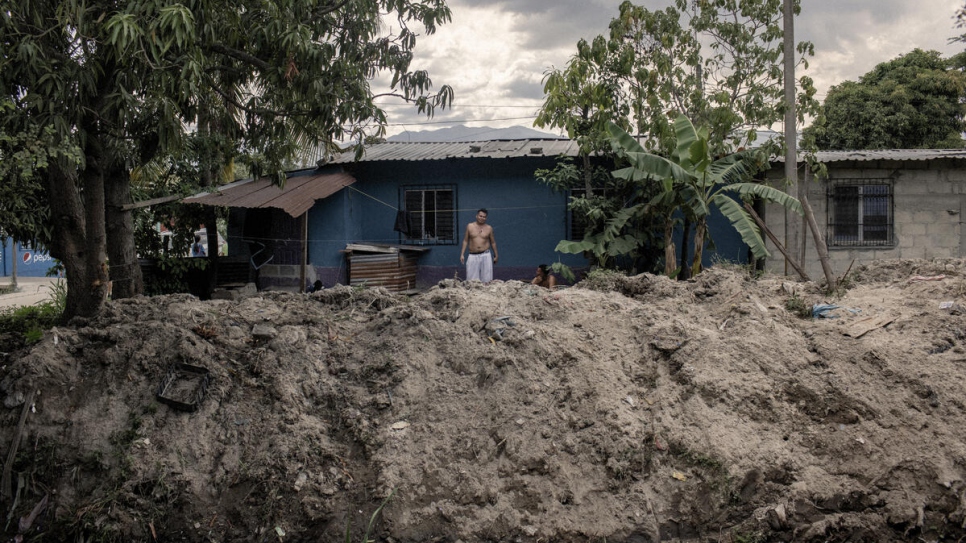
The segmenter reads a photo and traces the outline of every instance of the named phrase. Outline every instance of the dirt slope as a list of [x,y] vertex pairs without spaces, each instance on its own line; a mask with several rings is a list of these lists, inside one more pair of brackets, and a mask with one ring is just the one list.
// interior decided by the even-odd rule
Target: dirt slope
[[[851,287],[842,297],[826,298],[814,285],[767,278],[752,281],[738,271],[715,268],[686,283],[644,274],[551,292],[522,283],[464,284],[447,281],[409,300],[378,289],[337,288],[310,295],[264,293],[239,301],[202,301],[183,295],[112,302],[97,320],[55,329],[30,351],[8,355],[0,372],[0,443],[5,459],[25,416],[15,462],[8,464],[15,499],[5,498],[7,538],[114,541],[344,541],[348,523],[353,541],[360,541],[372,513],[391,495],[370,536],[379,541],[523,541],[955,541],[966,536],[966,280],[962,261],[889,261],[855,271]],[[181,412],[156,399],[157,389],[176,362],[206,368],[211,379],[196,412]],[[191,403],[202,379],[181,373],[164,394]],[[790,300],[840,306],[817,319],[803,319],[787,309]]]

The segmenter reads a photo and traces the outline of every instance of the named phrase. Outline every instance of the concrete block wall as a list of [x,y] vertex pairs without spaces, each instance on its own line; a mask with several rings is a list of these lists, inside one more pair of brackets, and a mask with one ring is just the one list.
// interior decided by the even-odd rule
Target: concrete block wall
[[[961,226],[966,212],[966,167],[957,160],[934,160],[929,161],[876,161],[827,164],[829,175],[828,181],[809,178],[808,197],[822,236],[827,235],[827,183],[840,179],[893,179],[894,245],[883,247],[828,247],[834,273],[840,278],[850,266],[854,267],[873,260],[905,258],[928,259],[966,257],[966,230]],[[813,280],[822,281],[824,276],[810,231],[805,229],[806,255],[805,270]],[[781,206],[767,205],[765,212],[765,223],[780,240],[784,240],[786,214]],[[785,274],[784,258],[774,245],[766,240],[770,256],[766,261],[766,272]],[[783,177],[783,169],[780,165],[767,174],[774,186],[781,186],[780,181]],[[802,218],[790,212],[788,218],[800,223]],[[796,275],[789,266],[788,275]]]

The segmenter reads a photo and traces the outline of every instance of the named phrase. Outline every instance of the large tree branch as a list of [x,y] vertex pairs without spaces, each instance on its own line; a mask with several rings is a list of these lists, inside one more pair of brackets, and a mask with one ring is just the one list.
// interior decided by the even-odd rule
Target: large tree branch
[[249,64],[262,70],[267,71],[271,69],[271,65],[268,63],[254,56],[239,50],[234,49],[220,44],[210,44],[209,47],[212,51],[228,56]]
[[348,0],[342,0],[329,7],[321,7],[312,13],[313,19],[321,17],[338,10],[339,9],[347,4]]

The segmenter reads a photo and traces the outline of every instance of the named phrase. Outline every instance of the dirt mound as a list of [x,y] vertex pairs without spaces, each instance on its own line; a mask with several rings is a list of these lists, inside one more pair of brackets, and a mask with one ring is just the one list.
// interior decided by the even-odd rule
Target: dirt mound
[[[646,274],[550,292],[524,283],[467,284],[448,280],[410,299],[378,289],[336,288],[309,295],[266,293],[239,301],[203,301],[184,295],[110,302],[100,318],[53,330],[30,351],[10,356],[0,372],[5,407],[0,422],[0,444],[20,444],[3,475],[13,490],[6,534],[113,541],[321,541],[360,540],[372,517],[374,540],[404,542],[449,541],[823,541],[958,540],[966,535],[966,339],[962,261],[895,261],[853,270],[852,287],[840,297],[826,298],[816,286],[774,278],[750,279],[739,270],[714,268],[685,283]],[[795,309],[815,307],[818,318],[802,319]]]

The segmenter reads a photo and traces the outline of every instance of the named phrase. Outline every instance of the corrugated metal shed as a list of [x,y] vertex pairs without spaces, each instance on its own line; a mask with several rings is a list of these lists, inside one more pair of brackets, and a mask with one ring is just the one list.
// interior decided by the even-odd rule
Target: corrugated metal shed
[[[847,151],[820,151],[816,153],[817,160],[823,163],[857,161],[920,161],[940,159],[966,159],[966,150],[962,149],[895,149],[893,150],[869,150]],[[784,156],[774,158],[778,162],[784,162]],[[798,161],[802,161],[801,154]]]
[[[498,158],[576,156],[579,150],[576,142],[565,139],[530,139],[526,140],[500,140],[472,142],[386,142],[373,144],[366,147],[361,161],[413,161],[470,158]],[[329,163],[342,164],[355,162],[354,152],[347,152],[333,158]]]
[[404,292],[415,288],[419,256],[429,248],[421,247],[375,244],[348,244],[345,250],[348,267],[349,284],[353,286],[380,286],[394,292]]
[[355,178],[343,172],[310,175],[296,175],[288,178],[283,189],[266,179],[240,181],[219,187],[215,192],[196,195],[183,200],[183,202],[214,206],[250,208],[276,208],[281,209],[293,217],[299,217],[311,208],[317,200],[326,198],[345,187],[355,183]]

